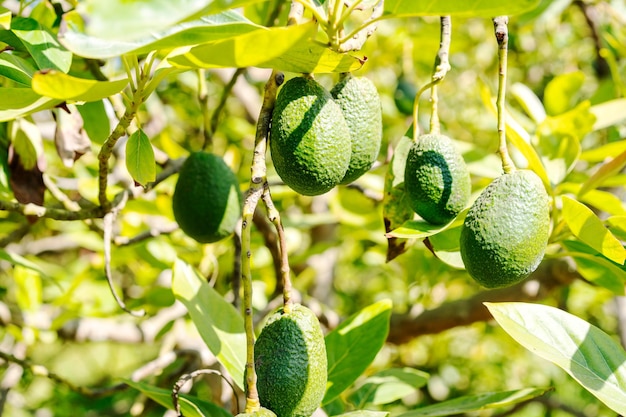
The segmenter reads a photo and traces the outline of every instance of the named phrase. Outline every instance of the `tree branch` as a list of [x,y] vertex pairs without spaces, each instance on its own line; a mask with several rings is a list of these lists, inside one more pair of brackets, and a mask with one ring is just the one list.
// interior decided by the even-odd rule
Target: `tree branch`
[[415,314],[399,314],[392,316],[391,325],[388,341],[395,344],[402,344],[422,335],[439,333],[458,326],[465,326],[476,322],[490,320],[492,317],[483,303],[488,302],[527,301],[535,301],[544,299],[551,293],[581,277],[571,266],[567,259],[559,258],[557,259],[544,260],[540,266],[527,280],[510,287],[499,289],[483,291],[469,298],[447,302],[438,307]]

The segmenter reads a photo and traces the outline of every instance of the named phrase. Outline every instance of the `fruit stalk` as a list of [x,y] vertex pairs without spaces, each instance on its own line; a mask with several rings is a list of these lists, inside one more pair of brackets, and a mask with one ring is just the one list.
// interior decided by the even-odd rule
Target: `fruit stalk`
[[438,102],[437,85],[445,76],[451,68],[449,61],[449,52],[451,41],[451,20],[450,16],[440,16],[440,46],[436,58],[432,78],[433,84],[431,88],[431,105],[430,134],[440,134],[440,126],[438,114]]
[[244,324],[246,336],[246,404],[245,409],[246,413],[258,411],[260,407],[257,386],[257,378],[254,363],[254,342],[255,336],[254,331],[252,301],[251,246],[250,229],[256,207],[267,185],[265,157],[267,149],[267,141],[272,112],[274,107],[278,86],[284,81],[284,75],[278,71],[273,71],[265,87],[264,98],[257,125],[253,158],[251,168],[251,175],[250,186],[244,201],[242,217],[242,267]]
[[495,36],[498,44],[498,60],[499,64],[498,85],[498,91],[496,103],[497,111],[497,127],[499,138],[499,147],[498,152],[502,161],[502,165],[504,173],[509,173],[514,171],[515,167],[509,155],[507,147],[506,138],[505,103],[506,90],[507,70],[508,36],[508,16],[497,16],[493,20]]

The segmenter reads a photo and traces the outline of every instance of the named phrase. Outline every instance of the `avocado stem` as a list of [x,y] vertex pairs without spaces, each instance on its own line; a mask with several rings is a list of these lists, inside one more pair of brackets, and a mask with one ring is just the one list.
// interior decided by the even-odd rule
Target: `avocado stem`
[[257,378],[254,361],[254,346],[255,338],[253,317],[252,296],[251,247],[251,233],[250,228],[253,222],[253,215],[260,199],[268,186],[267,183],[265,158],[272,112],[275,104],[277,89],[284,79],[284,75],[278,71],[273,71],[266,85],[263,102],[257,124],[253,157],[251,167],[251,174],[250,185],[244,201],[242,216],[241,250],[242,256],[243,306],[244,325],[246,337],[246,379],[245,383],[246,389],[246,412],[258,411],[260,407],[257,385]]
[[502,166],[504,173],[510,173],[515,171],[515,166],[508,152],[506,139],[505,100],[506,92],[507,70],[508,36],[508,16],[498,16],[493,19],[495,36],[498,43],[498,61],[499,65],[498,82],[498,91],[496,103],[497,111],[497,127],[499,139],[499,145],[498,152],[502,161]]
[[440,134],[440,124],[438,112],[438,83],[442,81],[447,73],[451,68],[449,61],[449,52],[451,41],[451,19],[449,15],[440,17],[440,46],[434,64],[432,78],[433,84],[431,88],[431,108],[430,129],[430,133],[435,134]]

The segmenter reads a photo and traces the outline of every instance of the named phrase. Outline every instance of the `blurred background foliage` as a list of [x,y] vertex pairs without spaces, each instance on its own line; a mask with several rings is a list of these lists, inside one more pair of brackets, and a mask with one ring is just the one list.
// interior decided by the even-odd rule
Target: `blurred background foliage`
[[[177,176],[172,175],[153,189],[129,201],[118,218],[112,252],[112,270],[117,289],[131,310],[144,309],[147,314],[139,319],[119,310],[105,280],[101,220],[61,221],[46,219],[31,222],[19,214],[0,210],[0,350],[47,367],[63,379],[90,391],[81,393],[51,378],[36,375],[14,364],[3,364],[0,386],[4,416],[37,416],[164,415],[165,409],[132,389],[117,389],[121,378],[137,378],[168,390],[180,374],[202,367],[217,367],[183,309],[170,292],[172,266],[177,257],[196,267],[227,300],[235,300],[231,286],[235,253],[233,238],[212,245],[199,245],[176,228],[170,205]],[[410,125],[405,94],[429,81],[439,42],[439,18],[402,18],[383,21],[361,51],[369,60],[358,73],[374,80],[383,102],[384,140],[377,166],[351,186],[343,186],[316,198],[299,196],[282,184],[270,165],[269,178],[273,197],[285,223],[294,284],[300,298],[322,317],[324,325],[332,329],[341,319],[378,300],[391,298],[395,316],[427,310],[483,292],[465,272],[439,261],[422,242],[411,242],[407,252],[386,263],[387,244],[381,205],[387,163],[394,147]],[[512,116],[531,132],[538,128],[515,97],[515,91],[531,90],[554,115],[587,101],[594,105],[626,94],[626,6],[623,1],[557,1],[544,1],[534,12],[510,18],[509,105]],[[389,368],[411,367],[431,374],[424,388],[404,387],[404,396],[383,407],[394,412],[463,395],[533,386],[556,387],[553,392],[519,409],[483,411],[479,416],[611,416],[615,415],[555,366],[523,349],[490,320],[452,327],[433,334],[412,336],[403,344],[387,343],[364,377]],[[452,19],[451,70],[439,88],[441,131],[458,141],[471,170],[476,194],[498,173],[496,118],[481,98],[481,84],[495,94],[497,87],[497,48],[490,19]],[[199,76],[206,80],[209,111],[216,108],[233,70],[188,71],[163,80],[139,112],[139,120],[157,151],[157,162],[181,158],[202,147],[203,112],[199,100]],[[248,186],[256,119],[269,70],[250,68],[236,81],[213,136],[213,152],[222,155],[237,174],[243,189]],[[538,301],[566,309],[616,337],[620,334],[619,299],[611,291],[578,278]],[[43,139],[46,175],[65,192],[97,201],[97,152],[88,152],[68,169],[56,155],[53,122],[49,111],[33,117]],[[263,215],[256,218],[252,236],[254,290],[258,321],[280,301],[272,252],[275,239]],[[626,126],[622,123],[592,132],[580,125],[582,152],[626,138]],[[223,404],[232,404],[230,389],[216,376],[207,376],[194,383],[191,394]],[[123,146],[118,146],[110,195],[131,184],[123,163]],[[565,179],[577,184],[589,177],[592,161],[580,160]],[[265,2],[245,9],[246,17],[262,23],[268,6]],[[352,398],[371,409],[383,408],[357,388]],[[420,103],[421,129],[428,127],[429,103],[425,96]],[[111,59],[100,71],[109,77],[120,73],[119,63]],[[9,133],[5,124],[0,125],[0,148],[5,158]],[[0,175],[0,198],[11,199],[6,173]],[[329,88],[336,80],[336,75],[321,74],[316,78]],[[615,180],[615,194],[622,199],[624,180]],[[91,135],[94,149],[99,144],[96,122]],[[109,116],[118,103],[106,103]],[[54,196],[46,194],[46,203],[55,202]],[[337,403],[332,405],[341,411],[347,405]]]

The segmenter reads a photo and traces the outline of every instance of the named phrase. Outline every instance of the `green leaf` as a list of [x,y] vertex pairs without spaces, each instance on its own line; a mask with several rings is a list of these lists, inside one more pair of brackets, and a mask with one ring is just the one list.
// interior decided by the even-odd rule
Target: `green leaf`
[[582,186],[578,194],[579,197],[592,190],[600,186],[607,179],[619,173],[626,165],[626,150],[609,161],[605,162]]
[[128,83],[127,79],[123,79],[114,81],[99,81],[74,77],[55,70],[45,71],[40,71],[35,73],[32,80],[32,88],[38,94],[56,99],[78,101],[97,101],[115,94],[119,93]]
[[0,6],[0,29],[6,30],[10,30],[12,15],[11,11],[10,11],[4,7]]
[[249,21],[239,14],[232,11],[228,11],[214,15],[204,16],[196,20],[180,22],[172,26],[165,26],[156,28],[151,32],[136,38],[107,39],[86,33],[85,24],[82,17],[76,12],[69,12],[64,15],[64,24],[58,37],[64,46],[76,54],[81,56],[99,59],[110,58],[130,53],[140,54],[154,50],[169,49],[200,44],[235,37],[261,28],[262,27]]
[[421,239],[434,235],[448,229],[460,226],[463,222],[466,214],[469,209],[465,209],[454,219],[444,225],[434,225],[422,220],[409,220],[404,222],[400,227],[393,230],[387,234],[387,237],[395,237]]
[[623,152],[626,152],[626,140],[619,140],[621,141],[611,142],[601,146],[591,148],[583,151],[580,158],[585,161],[592,162],[603,162],[607,158],[614,158]]
[[243,378],[246,359],[246,340],[242,315],[204,280],[192,267],[181,260],[178,260],[174,263],[172,289],[176,298],[185,305],[202,338],[210,350],[230,374],[237,386],[243,389]]
[[536,7],[539,3],[539,0],[521,0],[514,2],[504,2],[496,0],[479,0],[470,2],[463,0],[450,0],[446,1],[428,0],[387,0],[384,7],[385,13],[391,15],[391,17],[408,16],[436,16],[447,15],[463,17],[492,17],[500,15],[514,15],[529,11]]
[[592,248],[579,241],[566,240],[561,243],[566,250],[568,255],[572,257],[577,266],[577,271],[587,280],[605,288],[618,295],[625,295],[625,290],[624,285],[626,282],[626,270],[621,266],[611,261],[600,255]]
[[537,304],[519,303],[485,303],[491,313],[504,330],[523,346],[543,358],[562,368],[592,394],[614,411],[622,414],[626,412],[626,352],[608,335],[598,328],[575,316],[556,308]]
[[148,37],[153,33],[158,33],[182,21],[218,13],[226,10],[257,2],[263,0],[136,0],[132,1],[122,0],[109,0],[105,2],[98,0],[88,0],[79,2],[77,12],[90,18],[84,29],[86,34],[95,38],[113,40],[135,40]]
[[588,208],[584,204],[565,196],[562,197],[563,204],[562,213],[565,221],[574,235],[582,241],[609,259],[623,266],[626,257],[626,251],[619,240],[603,225],[601,220]]
[[84,128],[92,142],[102,144],[110,134],[111,130],[110,122],[102,99],[97,101],[88,102],[78,106],[77,108],[81,115],[84,122]]
[[558,75],[547,84],[544,93],[544,104],[547,114],[551,116],[559,115],[571,109],[575,103],[584,81],[585,76],[582,70]]
[[19,265],[23,267],[34,271],[43,276],[47,275],[43,269],[39,265],[20,255],[9,252],[3,249],[0,249],[0,259],[7,261],[13,265]]
[[428,406],[422,407],[406,413],[401,414],[397,417],[429,417],[454,415],[487,409],[506,407],[540,396],[549,391],[549,388],[525,388],[523,389],[500,392],[496,392],[474,395],[463,396],[450,400]]
[[612,216],[607,219],[607,223],[609,228],[612,232],[615,235],[622,240],[626,240],[626,215],[615,215],[617,216]]
[[425,385],[429,377],[427,373],[411,368],[391,368],[379,372],[365,379],[363,383],[350,397],[351,402],[356,404],[358,409],[368,403],[379,405],[387,404],[401,399],[406,396],[416,392],[417,389]]
[[7,121],[26,116],[37,111],[54,107],[62,102],[62,100],[58,100],[47,97],[43,97],[29,88],[2,88],[2,100],[0,100],[0,122]]
[[[221,407],[214,404],[186,394],[179,394],[179,403],[182,413],[187,417],[232,417],[231,414]],[[174,408],[171,394],[171,390],[162,389],[145,383],[124,379],[123,382],[129,386],[144,394],[155,402],[168,409],[173,410]]]
[[355,410],[357,411],[353,411],[333,416],[334,417],[385,417],[390,416],[388,412],[381,411],[359,410]]
[[371,363],[384,344],[389,331],[389,323],[392,305],[390,300],[381,300],[361,310],[347,319],[325,337],[328,362],[328,384],[323,404],[327,404],[337,397],[359,377]]
[[251,66],[266,68],[272,68],[284,71],[304,73],[343,72],[359,69],[362,63],[359,59],[347,54],[338,54],[312,40],[316,30],[314,23],[284,27],[263,28],[234,37],[187,48],[182,48],[172,51],[166,59],[172,66],[186,68],[246,67]]
[[13,20],[11,26],[12,31],[22,42],[34,60],[39,69],[55,69],[67,73],[70,68],[72,60],[72,53],[66,50],[58,41],[55,36],[34,19],[18,17]]
[[525,111],[535,123],[541,123],[546,117],[546,111],[539,97],[526,85],[518,82],[513,84],[510,89],[512,96],[516,98]]
[[154,152],[150,140],[142,130],[138,128],[128,139],[126,146],[126,165],[129,172],[135,181],[144,186],[148,183],[154,181],[156,177],[156,169]]
[[[578,198],[578,200],[588,205],[613,215],[626,214],[626,210],[624,207],[623,202],[618,195],[609,191],[596,190],[587,191],[583,196]],[[616,176],[611,179],[617,178]]]
[[594,131],[617,125],[626,121],[626,113],[623,108],[626,108],[626,98],[617,99],[611,100],[591,106],[589,110],[595,117],[595,122],[593,126]]
[[31,81],[33,74],[36,70],[31,63],[16,55],[6,52],[4,53],[0,53],[0,76],[3,76],[27,87],[31,87]]

